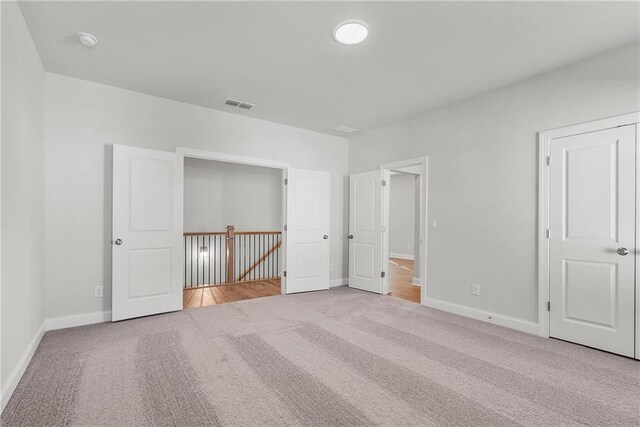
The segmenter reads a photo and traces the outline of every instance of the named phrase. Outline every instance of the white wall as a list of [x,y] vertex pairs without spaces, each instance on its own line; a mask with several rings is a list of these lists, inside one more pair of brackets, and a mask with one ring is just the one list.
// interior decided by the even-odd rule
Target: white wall
[[[537,230],[537,132],[549,129],[640,110],[640,46],[636,43],[519,83],[425,113],[413,118],[353,137],[349,145],[349,170],[355,172],[376,169],[381,163],[429,155],[429,217],[438,219],[438,229],[428,230],[427,297],[535,322],[537,318],[536,246]],[[480,283],[481,296],[471,295],[471,283]]]
[[[348,143],[345,139],[160,98],[46,72],[45,118],[46,122],[45,252],[46,317],[54,317],[110,310],[111,258],[111,144],[120,144],[171,151],[179,146],[288,162],[297,168],[324,170],[331,172],[331,246],[332,280],[347,277],[345,230],[346,214],[345,191]],[[105,285],[103,300],[94,298],[94,285]]]
[[389,217],[389,245],[391,257],[395,254],[414,258],[415,230],[415,176],[410,174],[392,174],[390,181],[390,192],[389,196],[390,200]]
[[44,321],[44,277],[43,273],[44,257],[44,115],[45,73],[19,8],[15,2],[2,2],[2,110],[1,183],[2,212],[1,217],[1,320],[1,361],[0,380],[4,397],[15,370],[33,338],[37,335]]
[[190,158],[186,158],[184,173],[185,184],[184,195],[184,228],[185,232],[206,231],[224,231],[227,225],[234,225],[237,231],[274,231],[281,230],[282,210],[282,194],[283,188],[282,171],[278,169],[243,165]]

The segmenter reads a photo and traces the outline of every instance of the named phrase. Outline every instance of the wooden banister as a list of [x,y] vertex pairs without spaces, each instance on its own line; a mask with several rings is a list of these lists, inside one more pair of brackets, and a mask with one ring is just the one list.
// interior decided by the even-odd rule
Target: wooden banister
[[227,273],[227,282],[235,282],[234,258],[235,240],[235,227],[232,225],[227,225],[227,250],[226,257],[227,265],[226,269]]
[[225,235],[228,233],[226,232],[185,232],[184,231],[183,236],[187,237],[192,236],[208,236],[221,235]]
[[281,246],[281,241],[278,241],[273,247],[256,261],[247,269],[239,276],[238,281],[242,281],[246,276],[266,259],[275,251]]
[[199,287],[215,284],[245,282],[253,280],[265,280],[279,277],[279,250],[281,246],[281,231],[236,231],[235,226],[228,225],[225,231],[215,232],[184,232],[184,253],[185,261],[184,279],[185,287]]

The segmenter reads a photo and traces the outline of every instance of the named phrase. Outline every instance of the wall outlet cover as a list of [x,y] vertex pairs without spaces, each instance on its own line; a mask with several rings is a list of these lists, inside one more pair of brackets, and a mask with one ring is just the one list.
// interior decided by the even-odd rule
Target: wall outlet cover
[[472,284],[472,288],[471,293],[474,295],[479,296],[480,294],[480,285],[478,284]]
[[103,286],[95,286],[94,291],[94,297],[99,298],[103,297]]

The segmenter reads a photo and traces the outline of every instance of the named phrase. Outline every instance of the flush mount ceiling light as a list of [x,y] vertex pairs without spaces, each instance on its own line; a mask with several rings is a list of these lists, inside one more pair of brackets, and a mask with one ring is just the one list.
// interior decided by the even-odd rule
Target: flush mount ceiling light
[[340,23],[336,27],[333,33],[334,39],[341,44],[350,45],[355,45],[364,41],[368,35],[368,28],[366,23],[360,20],[352,19]]
[[96,45],[98,41],[96,37],[91,34],[84,32],[78,32],[77,35],[79,42],[85,46],[90,48]]

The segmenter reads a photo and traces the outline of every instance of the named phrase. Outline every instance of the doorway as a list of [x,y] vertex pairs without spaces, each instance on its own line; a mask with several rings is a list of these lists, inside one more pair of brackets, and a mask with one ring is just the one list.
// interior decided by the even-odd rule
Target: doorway
[[[418,299],[421,304],[425,304],[427,289],[427,206],[428,194],[427,190],[428,158],[425,156],[381,165],[379,170],[350,174],[349,182],[349,287],[385,295],[392,293],[390,268],[396,268],[398,273],[411,277],[410,286],[420,285],[419,289],[413,289],[413,300]],[[410,233],[414,235],[413,252],[413,265],[407,265],[407,259],[403,260],[390,250],[390,188],[393,187],[391,173],[412,175],[414,180],[414,228]],[[411,253],[404,257],[411,258]]]
[[416,303],[420,303],[420,287],[419,270],[415,267],[419,262],[419,233],[415,231],[420,229],[419,220],[420,214],[419,201],[420,175],[409,171],[395,170],[390,173],[389,186],[389,226],[388,230],[389,240],[389,262],[388,266],[389,278],[389,295]]
[[[280,293],[284,294],[329,289],[330,172],[293,169],[288,163],[192,149],[177,148],[175,153],[129,146],[113,145],[112,264],[112,322],[183,309],[185,276],[185,239],[183,227],[184,158],[192,158],[279,169],[281,173],[282,205],[283,225],[280,230],[281,254],[277,262],[280,275]],[[197,252],[205,257],[211,246],[199,246],[202,241],[196,244]],[[235,237],[235,229],[226,229],[224,239]]]
[[281,294],[281,273],[283,213],[282,190],[282,171],[278,169],[186,157],[184,161],[184,275],[183,308],[194,308]]
[[540,133],[541,164],[540,229],[540,335],[569,341],[629,357],[640,358],[638,350],[638,249],[638,133],[638,113]]

